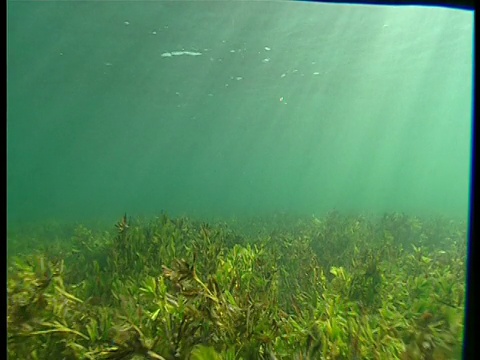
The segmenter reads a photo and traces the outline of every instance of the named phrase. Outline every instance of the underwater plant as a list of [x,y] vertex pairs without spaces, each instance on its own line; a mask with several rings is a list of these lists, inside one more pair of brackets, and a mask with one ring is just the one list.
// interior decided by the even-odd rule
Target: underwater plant
[[133,219],[125,214],[111,230],[90,229],[83,225],[57,235],[69,237],[52,247],[38,247],[30,254],[17,254],[8,258],[7,299],[7,318],[8,358],[15,359],[237,359],[456,359],[461,357],[464,311],[466,238],[465,223],[442,219],[423,219],[402,214],[388,214],[378,219],[332,212],[323,218],[275,218],[270,224],[266,218],[243,224],[236,220],[233,229],[225,223],[207,223],[186,218],[171,218],[164,214],[152,219]]

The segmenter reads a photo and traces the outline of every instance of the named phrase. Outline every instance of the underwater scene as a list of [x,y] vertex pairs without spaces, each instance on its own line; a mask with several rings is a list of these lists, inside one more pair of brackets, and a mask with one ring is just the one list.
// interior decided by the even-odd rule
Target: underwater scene
[[213,360],[287,359],[356,360],[370,359],[439,360],[462,359],[464,331],[472,135],[473,12],[438,7],[359,5],[272,1],[96,1],[32,2],[10,0],[7,4],[7,351],[8,359]]

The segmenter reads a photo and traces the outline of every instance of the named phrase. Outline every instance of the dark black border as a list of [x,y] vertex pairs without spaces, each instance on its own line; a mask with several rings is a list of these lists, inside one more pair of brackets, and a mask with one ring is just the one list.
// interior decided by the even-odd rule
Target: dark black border
[[320,1],[318,0],[305,0],[305,2],[333,3],[340,4],[347,4],[380,5],[403,6],[425,6],[442,7],[465,10],[475,10],[476,6],[474,0],[446,0],[442,1],[428,0],[421,1],[407,0],[353,0],[349,1],[331,0]]
[[480,235],[476,223],[478,220],[478,202],[477,171],[478,149],[477,145],[478,133],[477,110],[476,103],[477,99],[476,54],[476,30],[474,35],[474,48],[473,71],[472,108],[472,135],[471,142],[472,146],[471,161],[470,200],[467,257],[467,281],[464,338],[463,359],[478,359],[478,351],[475,347],[475,342],[478,342],[478,319],[479,315],[478,310],[478,299],[477,292],[479,292],[478,285],[479,278],[478,273],[478,258],[479,260],[478,251],[479,247],[476,243]]

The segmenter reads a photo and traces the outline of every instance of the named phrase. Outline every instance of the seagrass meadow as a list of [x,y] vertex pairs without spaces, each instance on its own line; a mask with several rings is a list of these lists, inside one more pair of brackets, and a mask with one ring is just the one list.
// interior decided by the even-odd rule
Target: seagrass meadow
[[295,218],[286,216],[239,221],[204,222],[184,217],[173,217],[163,214],[157,217],[143,218],[125,215],[108,228],[82,225],[38,224],[22,231],[9,230],[7,301],[8,359],[226,359],[413,359],[436,360],[461,358],[464,313],[466,238],[467,223],[442,217],[425,218],[399,213],[387,213],[381,216],[366,216],[330,212],[322,217]]

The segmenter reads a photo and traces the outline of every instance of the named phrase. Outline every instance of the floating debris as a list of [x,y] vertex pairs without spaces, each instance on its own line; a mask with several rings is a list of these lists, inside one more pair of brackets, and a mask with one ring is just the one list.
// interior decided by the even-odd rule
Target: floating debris
[[192,56],[199,56],[203,54],[199,52],[183,51],[174,51],[172,52],[166,52],[161,54],[162,57],[168,57],[185,55]]

